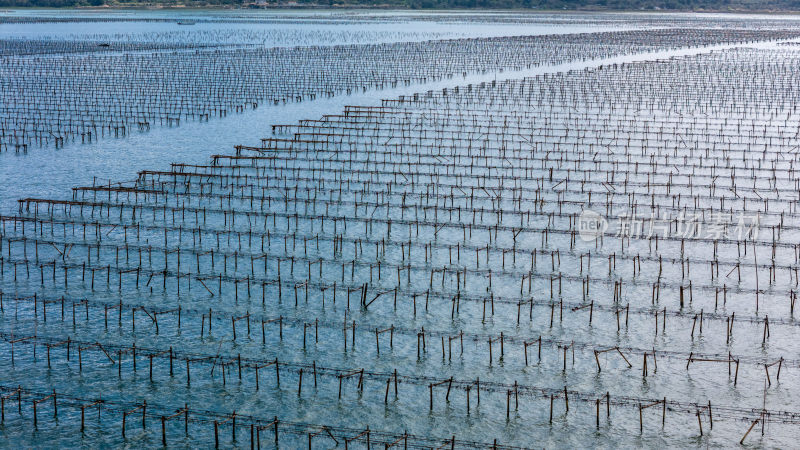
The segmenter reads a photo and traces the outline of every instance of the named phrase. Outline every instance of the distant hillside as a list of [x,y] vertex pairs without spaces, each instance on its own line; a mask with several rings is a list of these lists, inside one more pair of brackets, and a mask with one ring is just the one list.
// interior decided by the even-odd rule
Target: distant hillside
[[261,0],[162,0],[155,1],[136,0],[0,0],[0,7],[70,7],[93,6],[132,7],[139,6],[188,7],[224,6],[231,7],[328,7],[332,6],[347,7],[382,7],[422,9],[460,9],[483,8],[516,8],[540,10],[634,10],[727,11],[757,12],[770,11],[800,11],[800,0],[376,0],[295,0],[291,1]]

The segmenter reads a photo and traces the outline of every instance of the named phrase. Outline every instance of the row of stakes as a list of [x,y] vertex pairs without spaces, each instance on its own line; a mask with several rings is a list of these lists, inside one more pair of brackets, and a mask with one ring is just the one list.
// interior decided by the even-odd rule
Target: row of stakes
[[[184,119],[203,120],[263,104],[274,104],[414,83],[424,83],[474,73],[524,69],[544,64],[553,64],[686,46],[706,46],[793,38],[798,34],[787,30],[766,30],[661,29],[614,32],[432,41],[326,47],[312,46],[262,48],[256,47],[244,48],[142,53],[130,51],[121,55],[69,52],[49,58],[8,57],[0,65],[0,73],[14,81],[0,91],[0,151],[26,152],[29,147],[54,145],[58,148],[75,141],[88,142],[110,135],[122,137],[135,127],[144,132],[154,123],[173,125]],[[168,75],[156,87],[152,82],[152,72]],[[359,72],[352,72],[352,60],[363,66]],[[235,93],[228,88],[229,84],[237,86]],[[75,42],[75,46],[85,46],[86,42]],[[130,80],[131,74],[137,74],[138,79]]]

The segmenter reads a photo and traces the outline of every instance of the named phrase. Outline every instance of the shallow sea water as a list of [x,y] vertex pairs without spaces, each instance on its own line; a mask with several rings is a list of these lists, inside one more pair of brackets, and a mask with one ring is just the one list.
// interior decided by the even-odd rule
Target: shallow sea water
[[[288,368],[277,387],[271,369],[263,369],[260,389],[256,394],[252,372],[239,379],[232,365],[223,383],[218,366],[200,363],[192,367],[192,383],[188,387],[180,366],[172,377],[164,360],[157,360],[149,377],[147,359],[141,358],[135,373],[130,356],[124,357],[121,370],[98,351],[85,351],[80,369],[57,348],[51,368],[44,359],[45,347],[16,344],[13,364],[7,342],[0,354],[0,385],[11,386],[24,382],[27,389],[95,398],[99,395],[132,404],[145,397],[179,409],[185,401],[196,408],[310,423],[365,428],[441,438],[532,447],[729,446],[750,424],[722,408],[712,430],[699,437],[694,415],[670,411],[662,429],[660,411],[645,410],[645,427],[640,435],[638,411],[627,406],[612,407],[612,418],[595,427],[594,402],[574,399],[569,414],[560,399],[551,424],[548,398],[522,395],[512,420],[506,420],[506,397],[500,386],[483,394],[481,405],[464,414],[464,390],[454,390],[448,403],[438,390],[433,413],[428,411],[428,384],[400,383],[400,399],[384,404],[385,375],[396,369],[402,374],[529,385],[555,391],[565,386],[578,392],[612,392],[618,396],[693,401],[756,409],[760,407],[796,411],[800,368],[787,366],[775,386],[762,391],[763,366],[742,363],[735,388],[723,367],[686,369],[678,357],[664,356],[658,372],[644,379],[618,360],[608,357],[599,374],[589,348],[577,348],[566,372],[554,369],[565,363],[556,344],[546,344],[541,361],[525,367],[519,344],[508,345],[505,357],[488,365],[485,337],[501,332],[515,343],[538,336],[560,342],[592,342],[596,348],[633,345],[679,351],[744,354],[757,358],[794,357],[794,325],[776,327],[777,337],[762,347],[760,323],[737,325],[736,339],[727,346],[718,321],[699,339],[685,335],[685,319],[668,319],[666,333],[652,337],[652,316],[634,315],[621,333],[607,313],[591,327],[580,327],[571,313],[554,327],[549,325],[549,308],[537,305],[532,320],[516,325],[517,305],[497,304],[494,318],[484,321],[479,303],[464,303],[453,321],[450,301],[433,301],[428,311],[415,314],[408,301],[393,309],[387,301],[367,310],[345,307],[341,296],[335,305],[319,291],[297,298],[295,291],[271,292],[263,304],[259,293],[247,299],[229,290],[212,297],[197,283],[177,296],[175,280],[155,281],[146,288],[126,277],[116,290],[113,275],[109,286],[99,274],[97,290],[76,272],[70,274],[69,289],[43,278],[40,288],[38,268],[22,281],[0,276],[0,290],[8,296],[91,297],[96,304],[130,303],[159,308],[180,303],[185,310],[180,331],[174,315],[166,314],[159,321],[159,333],[139,314],[134,332],[126,315],[122,327],[112,318],[107,326],[102,308],[91,308],[86,319],[81,306],[68,305],[62,322],[58,304],[49,305],[48,322],[28,303],[6,301],[0,320],[0,328],[6,340],[33,335],[59,340],[70,336],[79,341],[158,348],[170,345],[179,353],[282,361],[333,368],[364,368],[371,373],[360,393],[353,378],[345,381],[341,401],[336,376],[321,376],[315,389],[305,374],[302,396],[297,391],[299,373]],[[19,197],[71,199],[71,187],[135,180],[139,170],[166,170],[170,163],[207,164],[211,155],[232,152],[235,144],[259,146],[261,138],[272,135],[271,126],[340,113],[348,105],[381,105],[381,99],[484,82],[512,80],[609,64],[642,62],[723,51],[737,45],[646,53],[466,77],[277,106],[267,105],[203,122],[188,122],[88,144],[72,143],[59,149],[31,148],[26,154],[0,153],[0,214],[15,214]],[[660,18],[678,19],[704,26],[718,26],[717,20],[746,21],[738,16],[661,16],[653,14],[492,15],[484,21],[459,22],[460,13],[359,12],[350,13],[215,11],[129,11],[93,12],[11,11],[0,15],[68,15],[92,17],[108,14],[130,18],[193,18],[204,20],[237,16],[271,23],[197,23],[197,29],[290,33],[293,39],[265,40],[264,45],[327,45],[377,39],[383,42],[452,38],[588,32],[655,28]],[[49,406],[41,408],[38,429],[33,430],[29,403],[18,416],[14,402],[7,399],[5,421],[0,427],[0,436],[11,446],[92,446],[155,447],[161,445],[160,423],[152,416],[142,431],[136,412],[130,416],[125,440],[120,435],[121,412],[87,413],[87,430],[79,432],[80,410],[60,407],[57,420],[51,419]],[[185,31],[174,23],[134,22],[117,23],[0,24],[0,38]],[[428,344],[428,353],[417,359],[417,337],[413,331],[397,331],[392,351],[375,354],[373,329],[394,326],[414,331],[420,327],[454,335],[463,330],[477,337],[464,340],[464,354],[443,361],[437,335]],[[170,446],[210,446],[214,443],[213,426],[192,423],[189,437],[184,437],[182,422],[168,425]],[[794,446],[798,425],[770,423],[763,436],[755,430],[747,446]],[[229,318],[246,315],[292,318],[280,336],[274,325],[266,327],[263,344],[259,325],[245,338],[241,321],[235,326],[240,338],[233,341]],[[358,322],[358,349],[342,351],[342,321]],[[649,285],[627,286],[624,301],[633,303],[650,297]],[[242,428],[235,443],[227,427],[220,446],[249,447],[249,432]],[[276,234],[266,245],[277,255],[301,255],[299,249],[283,250],[286,242]],[[519,285],[510,277],[492,288],[497,296],[513,296]],[[320,320],[318,343],[302,345],[307,335],[303,324]],[[199,337],[205,310],[219,311],[210,334]],[[281,448],[308,447],[306,435],[285,435]],[[153,253],[149,267],[176,266],[175,258]],[[486,280],[476,277],[465,283],[465,292],[487,291]],[[128,243],[119,230],[103,230],[105,242]],[[431,239],[443,244],[459,241],[459,232],[451,230]],[[784,298],[790,284],[772,284],[768,297]],[[156,246],[163,236],[150,229],[138,240]],[[279,276],[274,263],[259,262],[265,278]],[[766,311],[776,317],[786,316],[784,305],[767,304]],[[528,271],[528,260],[503,265],[504,270]],[[328,239],[310,254],[329,255],[334,249]],[[550,248],[571,248],[566,236],[552,238]],[[796,28],[796,18],[765,16],[758,20],[784,22]],[[551,286],[536,279],[533,291],[544,298]],[[569,300],[581,297],[580,289],[571,284],[562,295]],[[361,267],[350,280],[372,278],[372,269]],[[332,448],[335,443],[316,436],[313,448]],[[385,261],[399,263],[402,257],[394,246]],[[415,274],[408,285],[427,285],[424,274]],[[605,276],[602,260],[590,269],[593,276]],[[350,246],[344,246],[343,261],[359,257]],[[340,275],[332,269],[319,277],[332,283]],[[752,308],[742,300],[736,314],[753,314]],[[210,219],[215,228],[228,229],[227,219]],[[250,272],[229,262],[225,267],[234,274]],[[339,38],[313,42],[319,31]],[[109,251],[100,257],[102,263],[112,264],[115,256]],[[564,255],[563,266],[576,266],[575,257]],[[207,261],[198,261],[198,271],[213,270]],[[739,287],[752,289],[754,281],[746,276]],[[339,212],[346,216],[359,213],[344,205]],[[419,248],[413,263],[426,266]],[[775,48],[775,44],[753,44],[754,48]],[[224,243],[222,249],[237,250],[236,244]],[[680,269],[664,277],[680,279]],[[312,221],[305,234],[317,232]],[[521,20],[505,24],[496,18]],[[662,247],[662,254],[680,250]],[[489,240],[475,235],[474,243]],[[500,266],[494,254],[491,267]]]

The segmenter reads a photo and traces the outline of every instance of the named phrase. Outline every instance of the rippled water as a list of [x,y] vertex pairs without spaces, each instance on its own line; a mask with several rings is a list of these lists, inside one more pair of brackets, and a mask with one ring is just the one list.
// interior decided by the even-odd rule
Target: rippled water
[[[551,71],[578,69],[603,63],[644,60],[686,54],[685,50],[624,56],[602,61],[579,62],[551,67],[541,67],[526,71],[470,75],[424,85],[416,84],[396,89],[372,90],[363,93],[299,103],[292,103],[277,107],[265,105],[257,109],[204,123],[185,121],[178,128],[154,128],[147,132],[131,131],[125,139],[105,139],[89,144],[69,143],[63,148],[31,149],[28,154],[0,153],[0,178],[9,181],[0,185],[0,211],[7,212],[15,210],[17,199],[30,196],[66,198],[72,186],[91,184],[95,179],[116,181],[134,179],[138,170],[163,167],[172,162],[202,163],[211,155],[238,144],[257,145],[260,138],[270,135],[272,123],[288,123],[341,111],[346,104],[379,105],[381,99],[482,81],[528,76]],[[568,15],[560,20],[569,22],[571,18],[577,23],[537,23],[536,16],[523,16],[532,22],[527,24],[485,22],[450,23],[459,14],[442,14],[449,19],[440,23],[427,14],[424,21],[413,20],[375,24],[347,24],[347,16],[336,16],[341,23],[324,25],[296,23],[290,25],[218,24],[196,24],[201,29],[296,32],[294,45],[331,45],[342,41],[309,41],[317,30],[346,33],[350,31],[388,33],[383,42],[404,41],[415,33],[421,33],[419,39],[430,39],[429,33],[445,38],[503,36],[572,33],[650,28],[655,26],[649,22],[638,22],[629,15]],[[0,37],[52,37],[125,34],[141,35],[151,32],[184,32],[186,27],[171,23],[132,22],[114,23],[6,24],[0,25]],[[207,12],[115,11],[107,14],[113,17],[172,18],[227,17],[228,12]],[[105,16],[106,12],[51,12],[44,10],[5,13],[12,16],[43,15]],[[259,12],[246,15],[253,18],[284,17],[287,12]],[[328,17],[328,14],[308,12],[315,16]],[[393,13],[384,13],[384,17],[391,18]],[[355,33],[353,40],[364,38]],[[644,15],[656,19],[660,16]]]
[[[377,373],[423,374],[439,378],[482,379],[591,392],[613,391],[647,398],[694,399],[699,395],[725,405],[759,408],[763,399],[761,389],[733,389],[724,368],[685,370],[682,362],[668,360],[659,372],[643,379],[625,369],[622,362],[609,357],[599,374],[594,360],[581,351],[565,372],[552,369],[566,363],[555,347],[545,348],[542,361],[525,367],[518,344],[487,368],[487,345],[482,336],[501,332],[518,341],[537,336],[563,340],[567,329],[571,339],[604,347],[637,343],[642,346],[705,350],[725,347],[724,334],[717,329],[693,340],[670,318],[666,334],[652,337],[652,317],[633,315],[621,334],[606,314],[594,327],[549,325],[550,311],[537,305],[532,320],[516,325],[516,305],[498,305],[495,318],[485,321],[479,303],[464,305],[456,320],[451,320],[451,303],[433,301],[428,311],[415,314],[408,301],[395,310],[386,302],[368,310],[346,310],[342,296],[334,303],[318,291],[295,302],[294,292],[269,292],[263,304],[260,292],[245,300],[230,290],[212,297],[196,283],[181,299],[186,308],[179,331],[174,315],[163,315],[157,336],[152,324],[138,317],[135,333],[129,324],[118,326],[112,310],[108,326],[102,309],[91,309],[87,320],[81,306],[66,305],[64,322],[59,304],[48,305],[48,323],[27,303],[6,301],[0,322],[4,334],[18,336],[80,337],[83,342],[98,341],[161,348],[170,342],[178,351],[300,363],[314,362],[323,367],[363,367]],[[434,412],[428,412],[428,385],[400,384],[401,400],[384,405],[385,379],[368,378],[360,394],[353,379],[346,380],[340,402],[336,378],[320,376],[317,388],[305,377],[303,395],[297,395],[298,373],[288,370],[277,387],[271,369],[263,369],[261,391],[255,394],[253,373],[247,372],[241,381],[232,365],[222,390],[218,365],[212,378],[210,364],[193,365],[191,387],[187,386],[180,366],[172,378],[164,359],[156,360],[150,382],[147,359],[141,358],[135,373],[129,357],[123,358],[121,373],[97,350],[84,353],[82,370],[63,358],[63,349],[54,350],[54,363],[48,368],[41,345],[33,356],[31,345],[17,344],[13,365],[7,343],[2,345],[0,383],[10,385],[25,380],[27,389],[105,395],[133,403],[144,397],[168,401],[177,397],[197,408],[259,416],[281,415],[284,420],[321,424],[332,423],[448,438],[539,447],[634,446],[718,446],[737,441],[749,425],[741,420],[720,420],[705,438],[696,435],[697,421],[691,414],[668,413],[666,430],[661,431],[660,414],[648,409],[644,434],[638,435],[638,415],[628,409],[596,431],[593,403],[576,401],[567,415],[559,399],[554,422],[549,424],[549,400],[522,396],[513,420],[507,422],[505,394],[483,395],[481,406],[464,415],[464,392],[459,390],[447,404],[438,391]],[[687,56],[732,47],[717,47],[659,52],[541,67],[525,71],[472,75],[436,82],[276,106],[268,105],[204,122],[190,122],[85,144],[69,144],[60,149],[34,148],[24,154],[0,153],[0,213],[15,213],[18,197],[71,198],[73,186],[135,180],[140,169],[166,169],[171,162],[206,164],[212,154],[231,153],[235,144],[255,145],[272,133],[271,124],[288,124],[341,112],[346,105],[380,105],[381,99],[485,81],[514,79],[608,64]],[[194,26],[205,29],[288,30],[302,46],[353,42],[346,32],[355,29],[384,42],[446,38],[580,32],[654,27],[659,15],[594,15],[558,16],[559,24],[526,16],[531,23],[452,23],[453,18],[401,13],[378,13],[384,21],[308,12],[311,16],[337,20],[323,25],[311,23],[200,23]],[[42,407],[39,429],[32,431],[29,405],[20,417],[9,399],[0,433],[11,446],[121,445],[134,448],[160,445],[160,425],[151,417],[144,433],[135,413],[129,418],[127,439],[120,438],[120,412],[91,418],[84,434],[79,433],[80,410],[60,408],[57,423],[49,417],[50,407]],[[116,290],[99,275],[96,293],[73,273],[72,290],[48,284],[38,291],[38,267],[23,283],[1,276],[0,291],[22,297],[35,289],[45,297],[93,295],[94,301],[111,305],[121,302],[156,307],[176,304],[174,279],[162,291],[158,277],[146,288],[125,279]],[[358,345],[370,351],[343,351],[341,324],[345,318],[373,327],[425,328],[453,333],[464,330],[482,337],[464,340],[464,353],[443,363],[437,336],[418,360],[416,335],[398,331],[392,352],[375,355],[373,335],[359,329]],[[0,24],[0,36],[50,36],[184,31],[173,23]],[[212,333],[199,337],[203,313],[210,308],[228,313],[295,318],[284,327],[282,340],[274,324],[267,326],[263,345],[260,324],[246,338],[240,321],[236,326],[240,337],[234,343],[226,316],[214,318]],[[760,346],[761,324],[740,325],[731,352],[758,356],[793,355],[793,340],[772,341],[767,348]],[[181,424],[170,424],[170,445],[210,446],[214,438],[211,426],[192,426],[190,439],[184,437]],[[785,369],[779,386],[768,393],[783,405],[796,405],[800,371]],[[110,14],[134,18],[191,17],[200,20],[234,15],[241,12],[201,12],[119,11]],[[762,442],[754,435],[753,445],[793,446],[796,428],[774,424]],[[763,377],[763,367],[743,365],[738,375],[741,385],[757,386]],[[317,319],[327,325],[319,328],[319,342],[304,345],[303,323]],[[649,286],[627,287],[626,297],[634,301],[650,296]],[[245,19],[283,19],[286,12],[245,12]],[[340,35],[340,41],[307,42],[319,29]],[[250,446],[246,429],[233,445],[227,427],[221,446]],[[13,12],[8,15],[102,15],[94,12]],[[306,436],[287,436],[281,446],[307,447]],[[494,286],[496,295],[513,295],[517,284]],[[528,270],[528,260],[502,265],[507,270]],[[678,16],[714,26],[716,17]],[[285,241],[275,237],[266,244],[280,254]],[[555,237],[550,244],[553,248],[570,248],[567,239]],[[540,279],[533,290],[543,296],[551,287]],[[260,265],[266,278],[278,276],[274,266]],[[472,279],[467,290],[482,290],[485,280]],[[574,285],[563,297],[573,300],[581,295]],[[602,277],[606,268],[600,261],[590,273]],[[120,242],[120,232],[112,230],[103,239]],[[139,240],[164,241],[156,231]],[[154,254],[152,265],[166,264],[163,255]],[[331,253],[331,242],[326,240],[318,254]],[[440,234],[441,242],[458,241],[455,235]],[[314,446],[334,446],[318,436]],[[784,306],[766,306],[778,317]],[[355,257],[350,247],[345,247],[345,259]],[[335,280],[338,273],[324,273],[323,278]],[[410,284],[428,284],[426,279],[412,279]],[[414,263],[426,264],[418,252]],[[741,287],[753,287],[746,276]],[[102,256],[111,265],[111,252]],[[752,313],[749,306],[737,311]],[[355,278],[368,276],[363,270]]]

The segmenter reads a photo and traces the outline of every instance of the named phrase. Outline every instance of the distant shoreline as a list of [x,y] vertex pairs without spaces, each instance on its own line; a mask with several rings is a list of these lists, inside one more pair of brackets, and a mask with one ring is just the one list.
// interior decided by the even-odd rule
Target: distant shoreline
[[125,5],[113,4],[115,5],[55,6],[0,6],[0,13],[12,13],[16,11],[39,11],[43,10],[78,11],[151,11],[230,10],[255,10],[276,11],[280,10],[295,11],[339,11],[343,10],[386,11],[392,10],[403,11],[448,12],[516,12],[528,14],[553,14],[618,13],[655,13],[674,14],[683,13],[714,14],[775,15],[794,15],[799,14],[800,10],[766,9],[762,10],[756,9],[627,9],[593,8],[550,9],[540,8],[491,8],[478,6],[467,8],[436,8],[414,7],[403,5],[365,5],[361,4],[317,5],[306,4],[300,5],[222,5],[216,4],[194,5],[179,5],[135,4]]

